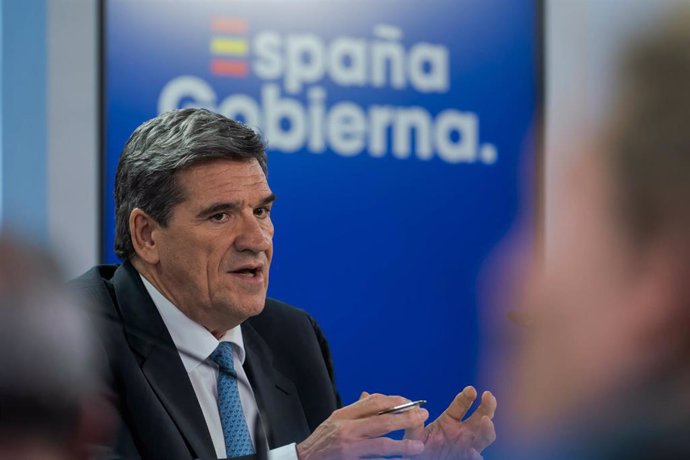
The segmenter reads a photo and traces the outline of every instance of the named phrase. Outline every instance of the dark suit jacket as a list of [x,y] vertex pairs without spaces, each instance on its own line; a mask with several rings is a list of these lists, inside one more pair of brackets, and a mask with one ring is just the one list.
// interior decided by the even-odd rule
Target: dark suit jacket
[[[107,362],[106,378],[114,404],[123,422],[113,452],[125,458],[179,460],[216,458],[211,438],[192,386],[175,346],[157,310],[133,266],[127,262],[120,266],[97,266],[71,283],[94,303],[95,315],[103,346],[103,360]],[[302,441],[341,404],[335,388],[332,364],[327,343],[316,322],[305,312],[278,301],[267,299],[265,308],[261,314],[244,322],[242,328],[246,352],[245,369],[255,394],[268,441],[271,448]]]

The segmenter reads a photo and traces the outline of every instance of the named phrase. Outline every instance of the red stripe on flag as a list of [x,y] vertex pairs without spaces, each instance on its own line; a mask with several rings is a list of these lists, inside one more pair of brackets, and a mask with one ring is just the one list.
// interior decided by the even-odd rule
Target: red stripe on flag
[[211,29],[216,32],[235,34],[243,34],[247,32],[248,26],[246,20],[238,18],[226,18],[218,17],[216,18],[212,18],[211,25]]
[[248,75],[248,66],[246,61],[215,59],[211,63],[211,73],[217,75],[225,76],[244,77]]

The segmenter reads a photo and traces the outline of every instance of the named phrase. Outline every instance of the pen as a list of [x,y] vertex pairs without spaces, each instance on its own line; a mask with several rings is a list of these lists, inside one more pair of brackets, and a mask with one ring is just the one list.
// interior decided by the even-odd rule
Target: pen
[[379,412],[377,415],[380,415],[392,413],[398,413],[406,410],[416,406],[420,406],[428,402],[425,400],[416,400],[418,401],[413,401],[403,404],[389,408]]

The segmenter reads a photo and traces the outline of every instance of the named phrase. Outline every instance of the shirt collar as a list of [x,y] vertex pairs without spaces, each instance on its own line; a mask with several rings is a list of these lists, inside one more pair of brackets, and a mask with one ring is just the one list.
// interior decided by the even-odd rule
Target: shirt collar
[[243,366],[245,359],[245,352],[242,333],[240,325],[228,330],[219,340],[208,330],[188,317],[156,289],[144,276],[140,274],[143,283],[152,300],[163,320],[179,353],[184,366],[188,373],[192,372],[201,362],[206,360],[217,347],[221,341],[226,341],[231,343],[239,361]]

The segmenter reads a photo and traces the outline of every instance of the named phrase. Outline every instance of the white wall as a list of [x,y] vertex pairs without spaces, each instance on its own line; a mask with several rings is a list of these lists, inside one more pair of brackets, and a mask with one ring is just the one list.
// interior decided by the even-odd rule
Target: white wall
[[98,230],[99,210],[98,81],[98,19],[97,0],[47,0],[47,52],[48,58],[47,134],[47,177],[48,237],[51,248],[59,259],[68,277],[75,277],[97,262],[99,253]]

